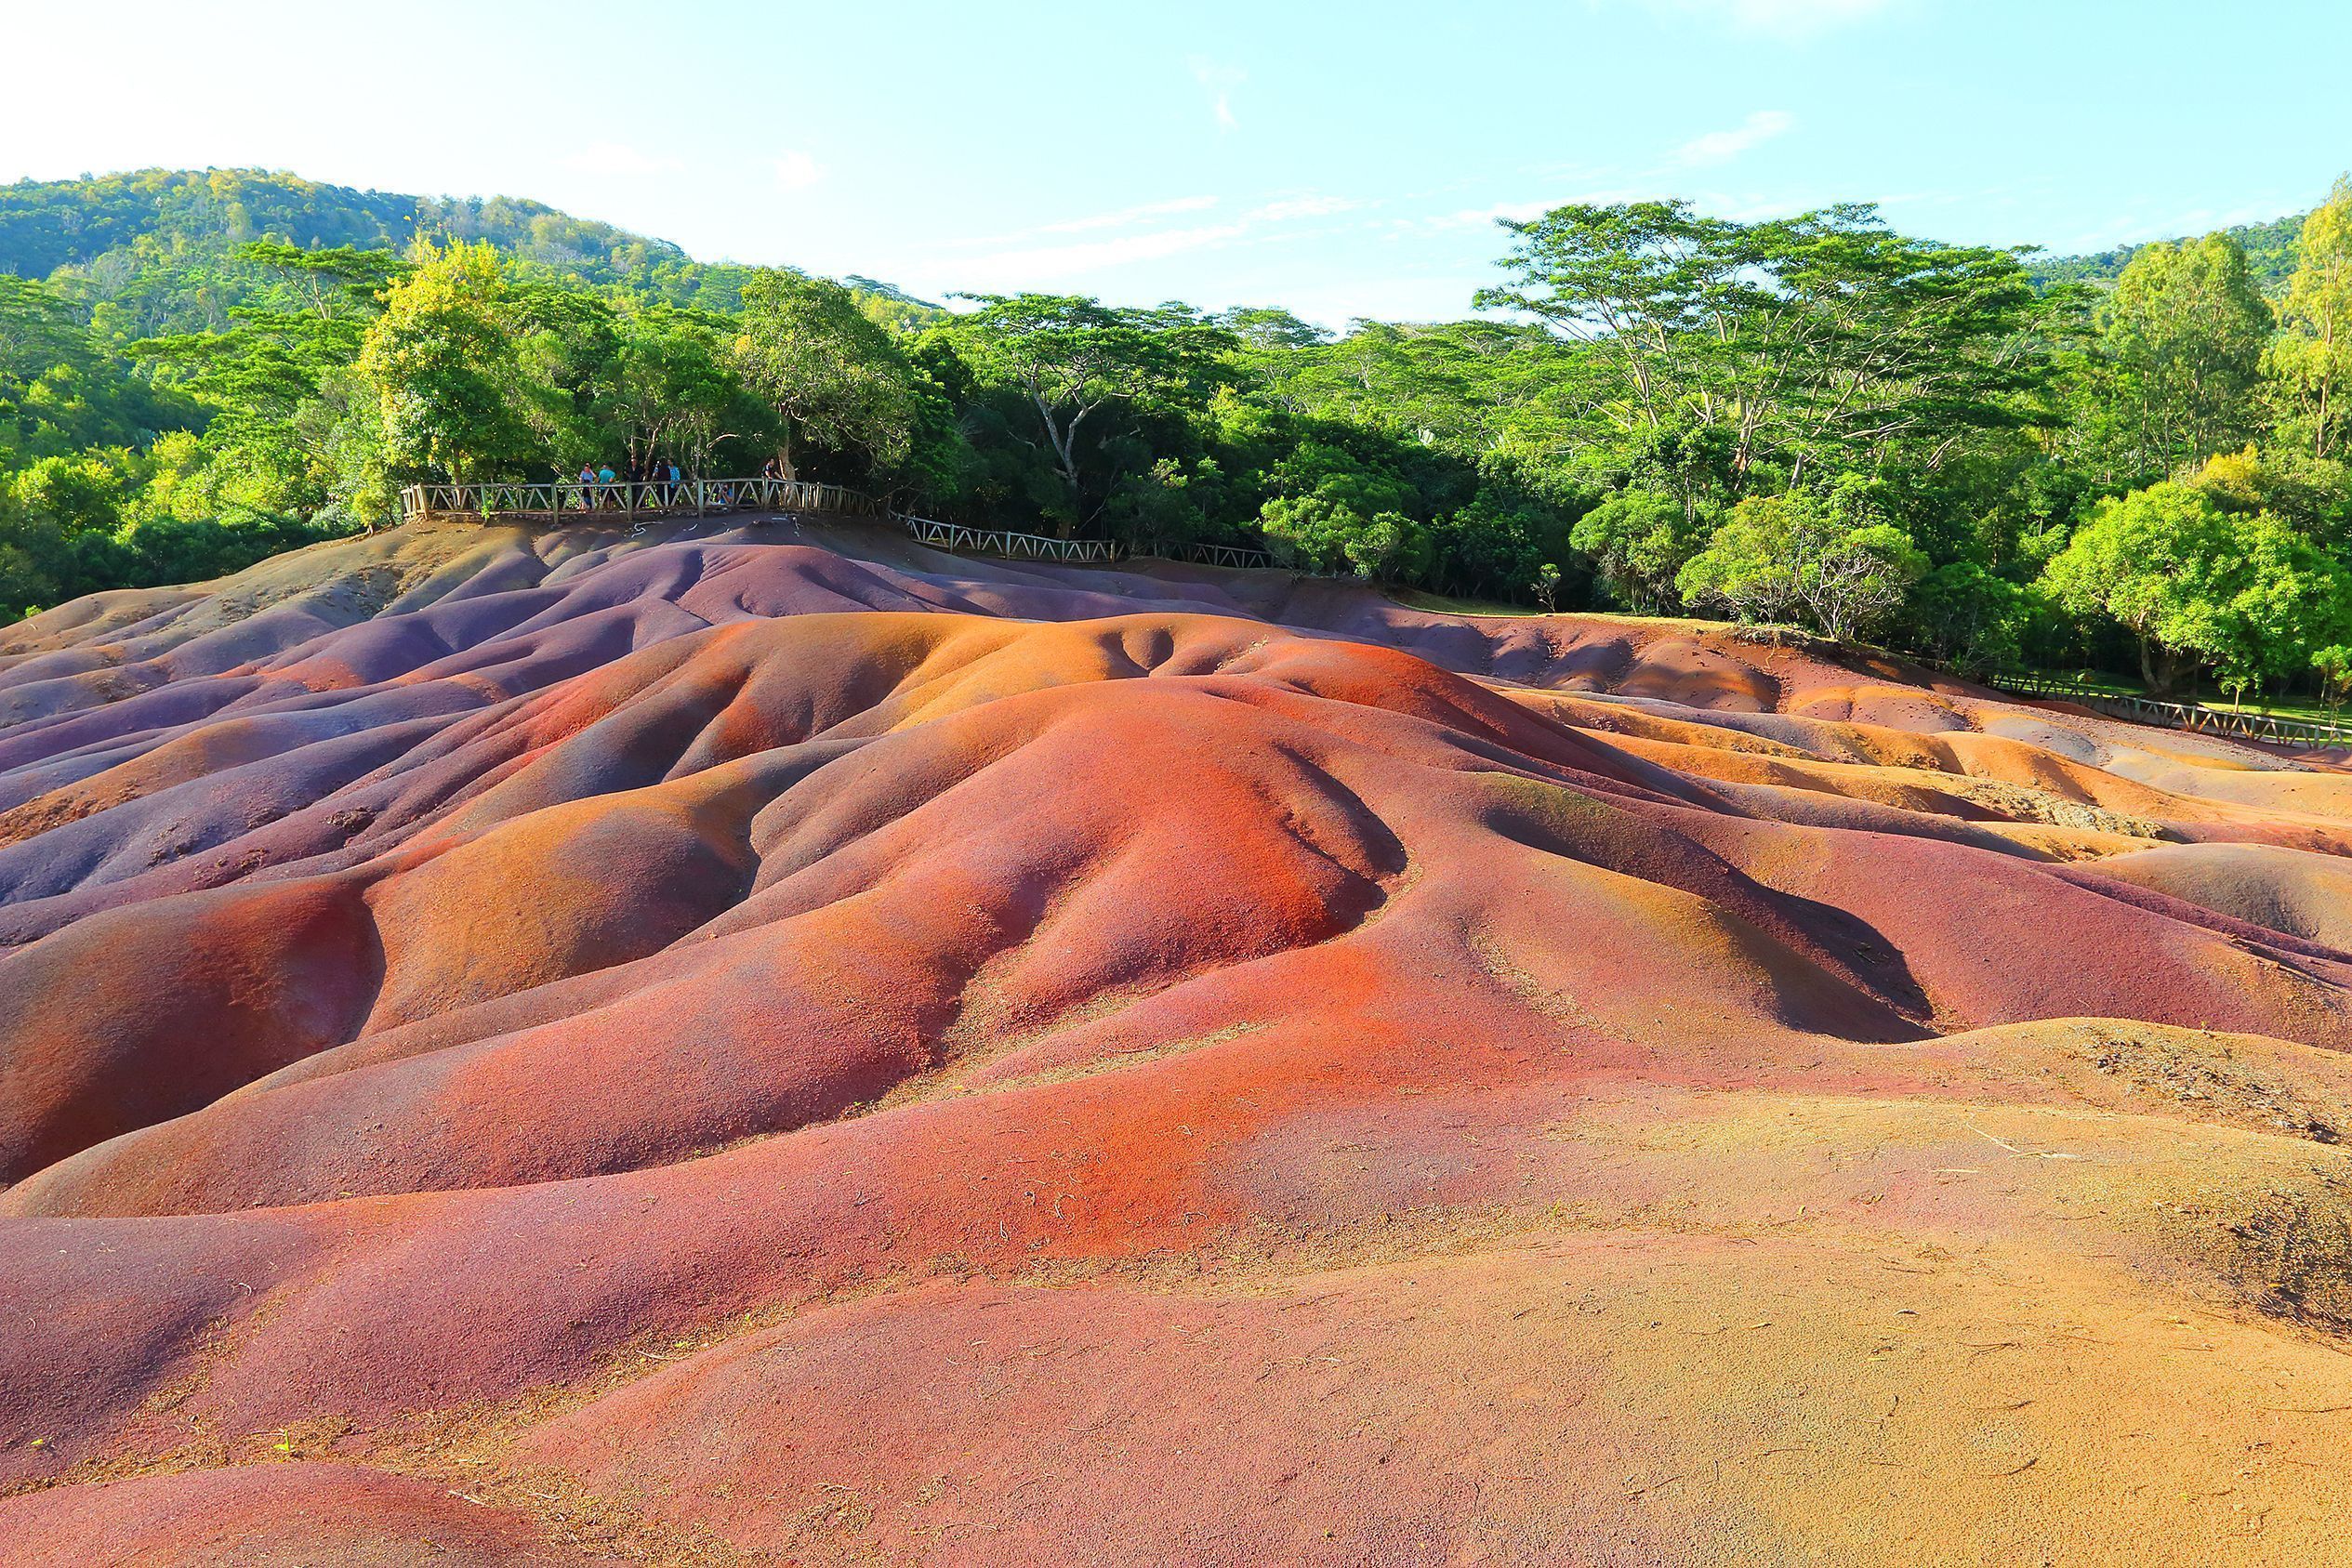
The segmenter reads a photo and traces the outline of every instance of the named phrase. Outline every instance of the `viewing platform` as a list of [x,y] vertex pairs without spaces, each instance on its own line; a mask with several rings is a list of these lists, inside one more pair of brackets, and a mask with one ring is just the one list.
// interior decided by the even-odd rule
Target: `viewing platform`
[[892,515],[884,503],[845,487],[779,479],[753,478],[649,482],[506,482],[410,485],[401,492],[404,521],[424,518],[466,518],[488,520],[557,522],[603,519],[644,520],[743,512],[821,511],[880,518]]
[[[624,520],[635,523],[683,517],[821,512],[894,522],[919,543],[949,551],[1076,564],[1111,564],[1130,553],[1117,542],[1096,539],[1067,539],[935,520],[896,512],[881,500],[841,486],[767,477],[652,482],[508,482],[410,485],[401,491],[403,521],[436,519],[547,523]],[[1162,559],[1240,569],[1270,569],[1276,564],[1265,551],[1219,544],[1165,546],[1152,552]]]

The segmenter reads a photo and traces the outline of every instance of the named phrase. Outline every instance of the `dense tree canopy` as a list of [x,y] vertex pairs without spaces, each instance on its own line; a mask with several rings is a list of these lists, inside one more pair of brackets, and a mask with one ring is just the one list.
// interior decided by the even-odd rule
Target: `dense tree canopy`
[[1715,430],[1725,438],[1729,478],[1744,487],[1764,468],[1799,483],[1809,468],[1878,468],[1898,448],[1915,449],[1933,468],[1970,432],[2016,424],[2011,395],[2036,384],[2040,370],[2027,328],[2041,307],[2018,258],[2008,253],[1939,245],[1891,233],[1869,206],[1842,206],[1785,220],[1743,224],[1697,215],[1683,202],[1569,207],[1511,227],[1518,241],[1505,263],[1519,282],[1481,294],[1482,305],[1530,313],[1581,347],[1607,372],[1596,411],[1623,428]]
[[1884,641],[1976,668],[2012,663],[2130,665],[2160,688],[2205,676],[2229,690],[2352,691],[2352,186],[2342,185],[2290,235],[2213,234],[2075,269],[1897,234],[1866,205],[1741,223],[1673,202],[1572,205],[1505,226],[1500,283],[1469,321],[1323,327],[1269,305],[1207,313],[1047,294],[971,296],[947,310],[871,280],[694,263],[673,248],[520,202],[426,203],[254,173],[150,174],[0,190],[0,606],[10,613],[99,586],[205,575],[305,539],[387,521],[400,484],[419,479],[550,478],[588,467],[710,475],[781,464],[940,516],[1156,549],[1200,540],[1254,546],[1293,568],[1521,604],[1724,614]]
[[2284,435],[2306,434],[2314,457],[2324,459],[2343,453],[2352,423],[2352,178],[2338,179],[2328,200],[2305,223],[2297,265],[2290,279],[2282,308],[2284,329],[2270,344],[2269,376],[2279,396],[2278,416]]
[[2168,690],[2199,665],[2212,665],[2225,688],[2239,690],[2310,666],[2315,653],[2345,640],[2352,610],[2343,567],[2281,519],[2267,511],[2235,516],[2193,483],[2168,481],[2102,504],[2051,565],[2046,581],[2060,605],[2080,615],[2105,615],[2125,627],[2137,641],[2147,679],[2155,690]]
[[887,468],[907,458],[918,401],[915,374],[892,334],[859,310],[854,296],[839,284],[790,272],[773,270],[751,279],[743,289],[744,310],[733,352],[747,382],[777,412],[779,460],[787,475],[792,472],[795,437],[834,451],[858,454],[869,467]]
[[1850,473],[1827,489],[1796,489],[1777,496],[1751,495],[1739,502],[1702,550],[1686,561],[1676,577],[1678,590],[1692,603],[1720,605],[1749,620],[1805,620],[1834,639],[1843,639],[1877,629],[1904,603],[1909,587],[1925,573],[1927,561],[1909,538],[1877,507],[1870,482]]
[[2241,249],[2222,235],[2198,242],[2144,246],[2126,268],[2101,310],[2119,438],[2140,476],[2160,475],[2204,455],[2238,444],[2253,434],[2262,355],[2272,328],[2272,312],[2255,284]]
[[[1086,456],[1127,433],[1157,404],[1195,402],[1223,376],[1221,358],[1237,340],[1180,305],[1147,310],[1116,309],[1084,297],[1033,295],[971,296],[980,309],[949,328],[956,353],[980,376],[1008,387],[1028,406],[1036,434],[1064,487],[1063,531],[1098,517],[1109,499],[1107,485],[1090,483]],[[1104,423],[1123,416],[1127,419],[1105,441]]]

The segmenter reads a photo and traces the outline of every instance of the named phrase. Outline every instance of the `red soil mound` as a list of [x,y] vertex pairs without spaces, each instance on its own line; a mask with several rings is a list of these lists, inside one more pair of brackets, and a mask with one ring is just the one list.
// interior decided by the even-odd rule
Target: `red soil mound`
[[338,1465],[288,1463],[170,1475],[40,1492],[0,1504],[0,1537],[8,1540],[11,1568],[89,1568],[95,1563],[159,1568],[308,1568],[325,1562],[365,1568],[407,1568],[425,1562],[440,1568],[587,1568],[614,1560],[550,1543],[533,1521],[444,1485]]
[[2352,1121],[2352,933],[2335,915],[2352,776],[2223,744],[2011,704],[1894,665],[1673,622],[1446,618],[1278,573],[1024,568],[952,560],[880,534],[783,523],[729,534],[413,532],[298,553],[218,586],[66,606],[0,650],[0,1280],[19,1314],[0,1358],[0,1524],[64,1561],[467,1562],[1196,1561],[2318,1561],[2344,1518],[2328,1413],[2352,1401],[2352,1181],[2336,1146]]
[[2177,844],[2117,855],[2099,863],[2098,871],[2286,935],[2306,938],[2338,950],[2352,951],[2352,863],[2335,855],[2318,855],[2266,844]]

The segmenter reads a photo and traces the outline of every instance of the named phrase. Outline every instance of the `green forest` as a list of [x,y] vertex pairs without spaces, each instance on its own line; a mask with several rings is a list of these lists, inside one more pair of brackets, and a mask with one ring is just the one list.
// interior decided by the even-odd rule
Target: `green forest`
[[403,483],[636,471],[657,458],[695,476],[785,471],[869,489],[932,517],[1153,548],[1211,541],[1263,547],[1284,564],[1459,600],[1737,618],[1891,647],[1966,668],[2081,667],[2119,671],[2160,692],[2195,687],[2340,703],[2352,684],[2352,183],[2298,219],[2075,259],[1900,235],[1866,204],[1739,223],[1673,202],[1566,206],[1498,230],[1498,278],[1456,322],[1318,327],[1274,306],[1211,312],[1040,294],[921,301],[871,280],[695,262],[676,247],[522,201],[438,201],[348,190],[258,171],[155,172],[0,187],[0,616],[99,589],[201,579],[309,541],[388,524]]

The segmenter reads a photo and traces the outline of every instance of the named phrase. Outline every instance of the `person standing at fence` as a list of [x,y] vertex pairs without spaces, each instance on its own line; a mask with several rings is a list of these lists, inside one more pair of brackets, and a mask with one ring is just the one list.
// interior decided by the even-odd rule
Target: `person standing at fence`
[[601,492],[599,504],[610,507],[613,503],[612,493],[616,475],[607,463],[597,470],[596,479]]
[[593,508],[593,488],[596,482],[596,472],[585,460],[577,476],[577,482],[581,490],[579,500],[580,509],[586,512]]

